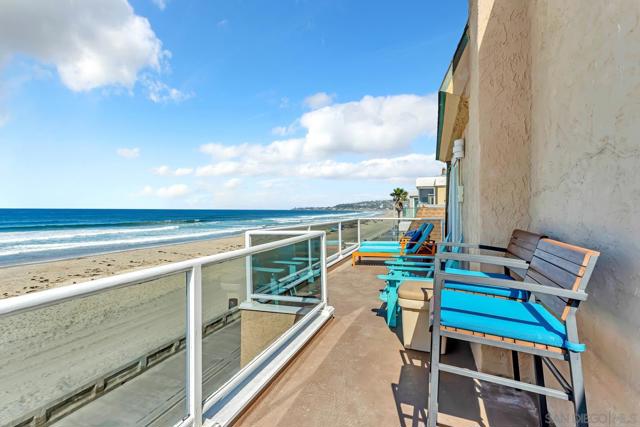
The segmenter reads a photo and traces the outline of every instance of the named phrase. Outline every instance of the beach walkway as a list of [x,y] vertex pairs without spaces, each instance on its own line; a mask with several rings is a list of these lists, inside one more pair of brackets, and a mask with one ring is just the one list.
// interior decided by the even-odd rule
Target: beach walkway
[[[185,351],[180,351],[152,368],[96,400],[95,400],[54,424],[58,427],[92,427],[121,426],[164,426],[173,425],[184,416],[186,408],[184,376],[185,366]],[[238,320],[223,328],[203,338],[203,395],[210,395],[240,369],[240,321]]]

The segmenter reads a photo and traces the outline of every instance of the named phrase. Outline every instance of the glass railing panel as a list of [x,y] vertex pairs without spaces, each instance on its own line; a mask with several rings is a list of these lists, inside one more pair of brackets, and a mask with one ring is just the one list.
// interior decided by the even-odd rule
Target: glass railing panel
[[342,221],[342,249],[346,249],[355,245],[358,243],[358,222],[359,221],[355,220]]
[[[252,280],[253,293],[263,295],[292,296],[298,296],[314,298],[319,298],[320,293],[321,243],[320,238],[315,238],[256,254],[251,256]],[[279,304],[284,304],[276,299],[272,300],[265,300],[261,299],[258,301]]]
[[172,425],[187,417],[185,390],[186,359],[184,350],[186,330],[186,273],[178,273],[153,280],[0,318],[0,425],[14,425],[23,422],[35,425],[78,426],[90,419],[93,425]]
[[375,219],[361,219],[361,242],[370,241],[398,241],[399,239],[398,221],[393,220]]
[[241,366],[244,366],[274,342],[313,308],[322,302],[321,238],[315,238],[257,254],[251,256],[251,280],[252,298],[246,303],[241,305],[242,335],[242,343],[240,351]]
[[399,241],[410,232],[418,228],[421,224],[428,223],[433,224],[433,229],[428,239],[437,242],[442,241],[443,237],[443,233],[444,219],[433,218],[407,219],[403,218],[395,219],[361,219],[361,242],[372,241]]
[[338,227],[339,223],[333,223],[311,226],[311,231],[324,231],[326,234],[326,247],[327,257],[330,257],[340,252],[339,237]]
[[202,266],[202,318],[203,322],[202,337],[202,394],[204,400],[213,393],[240,370],[241,328],[241,319],[240,304],[247,300],[246,287],[246,257],[230,260]]

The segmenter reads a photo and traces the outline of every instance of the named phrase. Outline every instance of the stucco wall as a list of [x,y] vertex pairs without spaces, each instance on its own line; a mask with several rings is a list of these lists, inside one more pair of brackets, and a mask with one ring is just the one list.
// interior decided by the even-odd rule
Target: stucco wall
[[463,220],[465,240],[504,244],[515,227],[527,227],[529,221],[528,208],[529,186],[529,142],[530,126],[529,121],[531,105],[529,41],[529,17],[527,3],[520,0],[471,0],[469,5],[470,15],[470,45],[469,120],[466,136],[465,158],[462,168],[464,187]]
[[[588,289],[590,296],[578,314],[581,336],[588,346],[584,359],[590,417],[601,419],[610,411],[628,416],[637,415],[636,425],[640,424],[640,21],[640,4],[634,0],[586,3],[578,1],[538,0],[531,4],[532,115],[530,216],[532,229],[541,230],[560,239],[601,251],[601,256]],[[609,425],[593,421],[591,425]]]
[[[462,171],[464,189],[463,220],[466,241],[485,241],[505,244],[513,227],[528,228],[568,242],[599,250],[602,254],[589,287],[590,297],[578,312],[581,337],[588,347],[583,359],[591,425],[640,425],[640,73],[640,8],[637,1],[594,2],[541,0],[524,1],[470,0],[470,44],[469,121],[465,134],[466,145]],[[511,367],[503,355],[483,352],[476,345],[474,352],[483,368],[508,375]],[[552,414],[558,426],[571,425],[571,405],[549,399]]]

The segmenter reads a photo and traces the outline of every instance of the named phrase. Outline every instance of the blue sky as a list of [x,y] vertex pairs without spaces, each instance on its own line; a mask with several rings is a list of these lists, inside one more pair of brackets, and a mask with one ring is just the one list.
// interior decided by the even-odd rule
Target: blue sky
[[285,208],[384,198],[395,185],[412,188],[416,176],[436,174],[441,166],[433,160],[437,108],[435,95],[466,21],[466,1],[438,2],[412,1],[298,1],[92,0],[44,4],[36,0],[8,0],[0,17],[0,207],[149,208]]

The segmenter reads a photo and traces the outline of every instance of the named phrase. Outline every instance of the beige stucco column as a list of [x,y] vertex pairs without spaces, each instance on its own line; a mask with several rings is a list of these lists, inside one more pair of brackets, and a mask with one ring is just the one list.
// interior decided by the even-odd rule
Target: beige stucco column
[[[464,196],[462,207],[464,240],[470,242],[480,242],[505,246],[514,228],[529,228],[529,209],[530,166],[529,161],[531,96],[530,61],[530,33],[529,2],[520,0],[471,0],[469,4],[470,21],[469,64],[469,120],[465,135],[465,156],[461,167]],[[472,349],[476,363],[482,371],[507,376],[512,374],[511,354],[504,350],[472,344]],[[527,359],[523,358],[522,372],[524,379],[528,377]]]
[[256,302],[240,304],[241,318],[241,367],[243,367],[270,345],[278,338],[298,320],[306,314],[309,310],[305,308],[281,305],[267,304],[263,304]]

